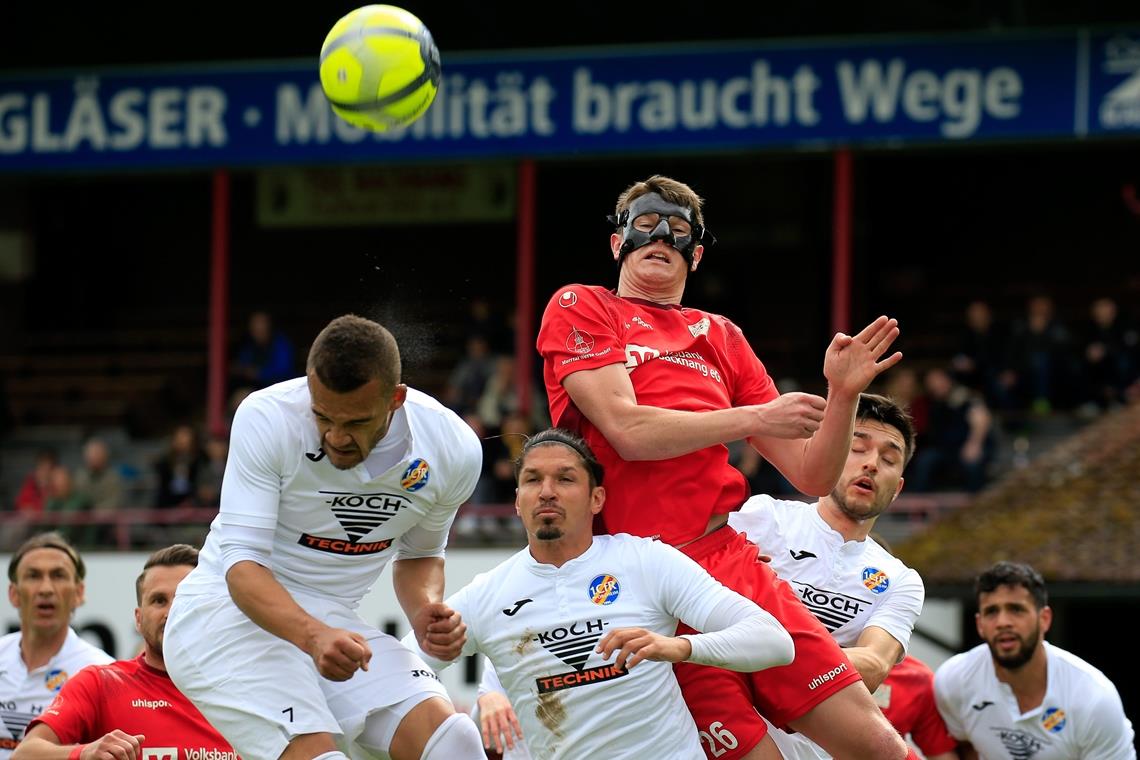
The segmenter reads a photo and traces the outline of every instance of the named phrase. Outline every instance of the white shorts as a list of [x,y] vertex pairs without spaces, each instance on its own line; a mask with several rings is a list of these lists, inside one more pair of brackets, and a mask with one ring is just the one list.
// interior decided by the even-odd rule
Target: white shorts
[[[226,596],[176,595],[165,628],[163,647],[168,672],[177,687],[186,694],[243,758],[272,760],[279,757],[291,739],[298,735],[322,732],[332,734],[346,752],[362,731],[369,716],[386,708],[407,711],[425,699],[437,696],[450,699],[431,668],[394,638],[365,623],[352,610],[333,602],[294,595],[295,600],[311,615],[331,626],[363,634],[373,652],[368,671],[357,671],[351,679],[337,683],[320,676],[310,656],[255,624]],[[403,716],[384,716],[399,721]]]

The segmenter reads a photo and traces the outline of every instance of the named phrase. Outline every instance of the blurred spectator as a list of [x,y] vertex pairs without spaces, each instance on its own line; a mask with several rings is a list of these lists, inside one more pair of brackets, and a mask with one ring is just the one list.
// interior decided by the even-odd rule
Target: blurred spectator
[[[88,512],[91,506],[86,498],[75,491],[73,478],[69,469],[61,464],[52,468],[49,477],[47,495],[44,507],[44,512],[77,514]],[[69,526],[62,526],[58,529],[74,544],[88,546],[95,542],[99,532],[98,526],[91,524]]]
[[[515,415],[521,412],[521,404],[515,374],[516,363],[512,356],[500,356],[495,359],[493,373],[487,380],[476,407],[478,415],[488,429],[501,428],[507,415]],[[549,420],[545,393],[536,383],[531,382],[530,401],[527,419],[529,430],[540,430],[549,426]]]
[[488,340],[484,335],[476,333],[469,336],[466,342],[466,353],[453,370],[447,382],[443,396],[445,404],[462,416],[475,410],[484,391],[485,386],[495,367]]
[[467,328],[467,336],[479,335],[486,340],[490,352],[496,354],[513,354],[515,350],[513,332],[507,321],[495,310],[487,299],[482,297],[475,297],[470,301]]
[[887,371],[882,393],[908,411],[911,416],[916,434],[921,436],[927,428],[929,421],[929,400],[922,388],[917,371],[912,366],[898,365]]
[[1105,297],[1094,300],[1090,306],[1089,320],[1083,334],[1082,370],[1078,395],[1083,411],[1095,413],[1124,404],[1126,389],[1135,378],[1137,369],[1133,364],[1140,337],[1135,326],[1126,324],[1114,299]]
[[266,311],[257,311],[250,315],[247,334],[239,346],[232,371],[237,385],[250,385],[256,390],[297,376],[294,361],[294,348],[292,342],[282,333],[274,329],[271,316]]
[[1067,327],[1056,317],[1053,299],[1046,295],[1038,295],[1029,299],[1026,306],[1026,315],[1013,324],[1005,368],[1000,379],[1003,389],[1010,393],[1017,408],[1029,408],[1038,413],[1046,413],[1057,407],[1066,405],[1071,377],[1070,335]]
[[196,498],[198,506],[219,508],[221,487],[228,455],[228,441],[224,438],[217,436],[210,436],[205,446],[205,462],[198,476]]
[[52,470],[59,464],[59,457],[57,451],[50,449],[44,449],[37,453],[32,471],[27,474],[23,480],[15,500],[15,507],[17,511],[33,514],[43,511],[47,497]]
[[83,447],[83,467],[76,472],[74,482],[75,492],[86,500],[91,509],[95,511],[113,511],[124,506],[124,490],[121,476],[117,469],[110,464],[110,452],[108,446],[102,439],[92,438]]
[[158,481],[157,507],[161,508],[186,505],[192,501],[197,492],[198,480],[207,463],[206,456],[198,445],[197,436],[193,428],[188,425],[180,425],[173,431],[167,452],[156,462],[155,468]]
[[951,360],[955,377],[966,386],[982,393],[990,405],[1002,408],[1008,405],[1007,394],[999,379],[1006,358],[1008,338],[1005,330],[994,323],[992,311],[988,303],[979,299],[968,303],[964,314],[965,320],[958,351]]
[[927,429],[918,442],[916,453],[907,478],[907,489],[913,491],[954,490],[979,491],[985,483],[986,469],[993,457],[994,441],[992,415],[980,394],[956,382],[945,368],[931,368],[924,376],[924,385],[929,401],[929,416]]

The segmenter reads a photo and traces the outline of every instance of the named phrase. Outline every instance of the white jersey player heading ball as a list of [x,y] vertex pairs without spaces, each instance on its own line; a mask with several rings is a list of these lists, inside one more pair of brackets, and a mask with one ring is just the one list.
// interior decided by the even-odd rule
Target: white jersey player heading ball
[[428,655],[454,658],[465,642],[465,628],[459,616],[442,603],[444,546],[455,512],[474,489],[481,467],[481,446],[473,430],[437,401],[400,383],[400,354],[392,334],[374,322],[351,314],[334,319],[316,338],[309,353],[306,376],[252,393],[240,406],[234,419],[219,511],[204,545],[198,566],[180,585],[166,627],[164,651],[170,677],[244,757],[325,760],[387,752],[394,760],[483,758],[479,736],[469,717],[456,713],[445,691],[420,658],[360,618],[354,609],[390,560],[396,595]]

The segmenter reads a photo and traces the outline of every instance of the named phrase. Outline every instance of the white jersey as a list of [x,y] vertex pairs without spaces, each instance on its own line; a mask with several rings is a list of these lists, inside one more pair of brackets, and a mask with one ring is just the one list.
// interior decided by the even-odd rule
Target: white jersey
[[[233,547],[233,530],[275,531],[271,546],[262,547],[275,577],[286,589],[306,595],[334,599],[354,608],[392,558],[441,556],[456,511],[474,489],[481,470],[481,444],[472,429],[451,411],[426,394],[409,388],[405,402],[395,413],[388,433],[366,461],[349,470],[337,470],[325,456],[313,416],[306,378],[293,379],[253,393],[239,406],[231,432],[231,447],[223,481],[220,512],[212,524],[195,570],[179,585],[178,595],[226,594],[224,550]],[[377,453],[383,449],[387,457],[376,472]]]
[[860,541],[845,541],[842,535],[830,527],[818,513],[818,504],[779,500],[760,494],[747,500],[740,510],[729,514],[729,525],[759,546],[762,552],[772,557],[771,568],[793,587],[804,604],[823,624],[841,647],[855,646],[865,627],[874,626],[884,629],[901,644],[905,655],[915,623],[921,612],[925,593],[921,577],[870,538]]
[[81,669],[91,664],[106,664],[114,661],[111,656],[84,640],[69,627],[67,636],[60,649],[46,665],[27,671],[20,650],[21,632],[16,632],[0,637],[0,749],[0,759],[9,758],[17,743],[22,740],[27,724],[36,717],[51,703],[67,680]]
[[[855,646],[866,627],[875,626],[884,629],[901,644],[905,657],[914,625],[921,612],[925,593],[921,577],[870,538],[860,541],[849,541],[827,524],[819,513],[819,505],[793,500],[778,500],[766,495],[756,495],[747,500],[740,510],[729,514],[729,525],[759,546],[764,554],[771,556],[771,566],[778,576],[790,584],[806,607],[821,621],[841,647]],[[769,724],[770,734],[787,760],[811,760],[830,758],[828,754],[802,734],[788,734]]]
[[1010,686],[998,680],[990,650],[984,643],[949,659],[936,671],[934,684],[936,703],[951,734],[960,740],[971,742],[981,760],[1133,760],[1137,757],[1133,742],[1133,728],[1125,715],[1117,689],[1100,671],[1073,654],[1044,641],[1047,664],[1047,692],[1041,705],[1023,714]]
[[[597,758],[638,760],[664,754],[673,760],[703,760],[704,755],[693,718],[686,707],[670,663],[643,661],[627,672],[594,651],[602,636],[617,628],[640,627],[665,636],[674,636],[680,619],[698,631],[705,629],[709,616],[722,601],[736,602],[738,595],[720,584],[692,560],[666,544],[623,534],[595,537],[589,550],[560,567],[536,562],[526,548],[470,583],[447,600],[447,604],[460,613],[468,627],[464,654],[483,653],[491,660],[517,714],[530,754],[536,758]],[[415,640],[410,634],[403,641],[414,648]]]

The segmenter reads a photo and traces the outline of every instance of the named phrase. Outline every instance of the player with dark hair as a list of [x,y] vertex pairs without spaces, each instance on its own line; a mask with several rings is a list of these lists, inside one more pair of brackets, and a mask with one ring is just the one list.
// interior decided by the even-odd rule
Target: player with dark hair
[[1028,564],[1001,560],[980,574],[975,583],[977,632],[983,643],[946,661],[936,670],[934,684],[936,702],[951,734],[967,744],[965,757],[997,758],[1006,756],[1042,760],[1135,760],[1134,732],[1115,686],[1099,670],[1077,656],[1044,640],[1054,618],[1043,577]]
[[87,665],[111,662],[113,658],[80,637],[70,626],[74,611],[84,602],[86,567],[81,556],[62,535],[53,531],[32,536],[18,547],[11,557],[8,568],[10,602],[19,612],[21,630],[0,637],[0,759],[10,757],[23,738],[26,725],[49,704],[68,680]]
[[[447,598],[447,604],[462,614],[469,629],[464,654],[483,653],[491,660],[519,719],[530,751],[542,758],[620,758],[631,760],[663,755],[672,759],[699,760],[703,757],[698,731],[681,695],[670,663],[695,662],[751,672],[791,662],[792,638],[774,618],[751,601],[719,584],[694,562],[664,543],[625,535],[593,536],[591,519],[605,508],[605,470],[582,439],[564,430],[549,429],[528,439],[518,460],[516,509],[527,531],[529,546]],[[690,635],[674,636],[682,618],[696,629]],[[413,633],[403,639],[410,647],[418,643]]]
[[900,760],[908,754],[904,743],[882,716],[858,674],[824,628],[757,557],[757,549],[727,525],[728,514],[739,508],[749,494],[744,476],[729,464],[726,443],[746,439],[801,492],[824,497],[833,489],[848,455],[859,394],[882,372],[902,359],[888,352],[899,331],[895,320],[882,316],[852,337],[837,333],[826,350],[823,371],[829,385],[827,399],[803,393],[781,394],[738,327],[723,316],[681,306],[688,275],[698,269],[712,237],[705,228],[701,199],[688,185],[657,175],[627,188],[617,200],[609,251],[619,267],[617,290],[577,284],[558,289],[546,308],[538,335],[553,423],[582,433],[611,475],[608,507],[600,519],[605,531],[658,538],[681,549],[729,587],[745,593],[784,623],[797,643],[794,663],[755,676],[683,664],[676,671],[698,726],[715,739],[705,747],[710,758],[752,757],[767,729],[756,708],[776,725],[801,731],[837,757]]
[[466,715],[457,714],[439,680],[421,677],[427,666],[397,641],[360,618],[355,607],[390,561],[397,597],[413,628],[434,656],[453,655],[463,645],[463,621],[443,603],[445,544],[457,509],[472,493],[481,469],[481,445],[471,428],[436,400],[401,383],[401,357],[394,337],[377,322],[348,314],[331,321],[313,341],[305,376],[252,393],[235,413],[218,517],[213,522],[197,567],[180,586],[166,628],[166,659],[172,678],[243,757],[334,760],[359,751],[388,753],[396,760],[480,757],[478,730]]
[[233,749],[171,681],[166,671],[163,653],[164,627],[177,585],[197,564],[199,551],[190,545],[178,544],[151,553],[136,581],[135,625],[144,642],[143,652],[135,658],[86,668],[69,680],[49,707],[28,726],[27,736],[13,756],[13,760],[50,760],[63,757],[61,751],[66,749],[69,760],[100,760],[104,758],[193,757],[195,752],[219,760],[237,760]]

